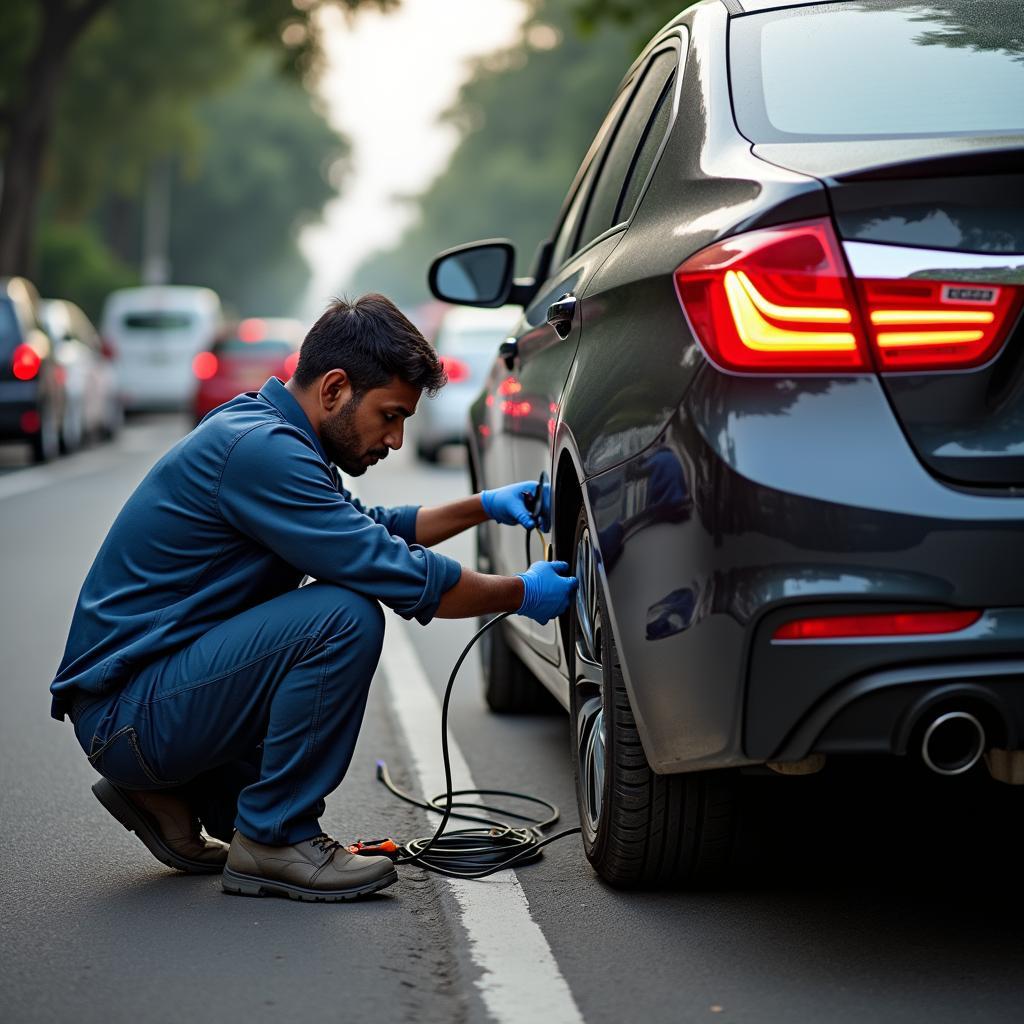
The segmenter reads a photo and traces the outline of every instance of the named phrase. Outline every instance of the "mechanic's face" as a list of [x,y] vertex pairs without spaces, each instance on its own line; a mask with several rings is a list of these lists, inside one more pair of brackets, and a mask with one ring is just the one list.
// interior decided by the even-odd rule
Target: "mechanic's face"
[[341,394],[336,412],[323,416],[320,426],[320,439],[328,458],[346,474],[352,476],[362,475],[368,467],[387,456],[389,450],[401,448],[404,437],[404,420],[414,414],[421,393],[419,389],[395,377],[388,386],[369,390],[356,397],[348,388],[347,399]]

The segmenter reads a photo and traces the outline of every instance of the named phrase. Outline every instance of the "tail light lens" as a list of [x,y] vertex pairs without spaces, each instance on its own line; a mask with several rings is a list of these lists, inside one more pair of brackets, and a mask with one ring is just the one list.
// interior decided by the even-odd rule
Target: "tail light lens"
[[876,613],[817,617],[798,619],[780,626],[773,634],[773,640],[806,640],[940,634],[962,631],[980,620],[982,612],[975,610],[958,610],[952,611],[892,613]]
[[967,368],[986,362],[1005,338],[1011,318],[1019,309],[1021,289],[1004,285],[984,285],[911,280],[857,280],[870,325],[869,330],[881,370],[903,370],[940,369],[948,367]]
[[16,379],[25,381],[34,379],[38,374],[41,364],[41,357],[30,345],[20,344],[15,348],[12,359],[12,370]]
[[791,226],[763,230],[735,236],[693,255],[675,274],[678,293],[695,334],[711,359],[725,369],[747,372],[857,371],[871,368],[842,254],[828,219],[822,219]]
[[296,351],[288,355],[285,359],[283,365],[283,369],[286,382],[293,375],[297,367],[300,352]]
[[440,359],[441,364],[445,371],[449,382],[454,383],[464,382],[470,378],[470,369],[467,363],[457,358],[449,356],[442,356]]
[[1024,297],[1024,288],[997,284],[851,278],[830,220],[824,218],[737,235],[693,255],[675,273],[677,292],[694,333],[711,360],[728,371],[780,373],[931,370],[974,367],[988,360],[1004,340]]
[[208,380],[215,376],[218,370],[218,358],[211,352],[205,351],[196,354],[192,363],[192,369],[195,376],[198,380],[203,381]]

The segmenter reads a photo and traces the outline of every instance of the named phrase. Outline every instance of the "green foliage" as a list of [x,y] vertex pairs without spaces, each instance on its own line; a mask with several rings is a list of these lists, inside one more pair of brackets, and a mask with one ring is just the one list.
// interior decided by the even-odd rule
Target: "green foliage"
[[309,270],[294,241],[300,225],[316,217],[334,190],[328,176],[335,178],[347,147],[312,108],[310,98],[300,84],[277,73],[271,55],[265,52],[252,59],[243,78],[229,90],[203,103],[198,112],[204,143],[199,164],[182,170],[171,199],[171,266],[175,282],[209,285],[244,315],[284,314],[296,307]]
[[79,304],[94,321],[99,317],[105,297],[112,290],[137,284],[138,280],[134,271],[111,254],[92,225],[51,223],[44,226],[40,233],[39,246],[39,263],[36,283],[43,297],[67,297]]
[[697,0],[649,0],[641,5],[631,0],[574,0],[573,11],[578,25],[584,33],[594,32],[599,26],[611,24],[626,30],[635,49],[639,51],[654,34],[683,10],[693,4]]
[[118,0],[96,20],[75,50],[62,95],[48,175],[51,194],[61,217],[82,216],[94,207],[102,194],[111,191],[127,196],[139,194],[148,168],[154,160],[172,153],[195,159],[201,136],[195,113],[197,101],[238,76],[248,56],[246,28],[238,13],[240,0],[214,4],[199,0]]
[[381,290],[407,305],[427,300],[426,268],[437,250],[474,239],[497,236],[509,237],[516,245],[520,272],[527,272],[537,246],[549,236],[565,193],[631,60],[630,47],[620,30],[602,29],[583,39],[575,30],[568,0],[550,0],[537,6],[518,43],[506,51],[481,61],[446,117],[460,129],[461,140],[446,171],[415,201],[418,218],[393,249],[373,256],[357,271],[353,285],[356,291]]

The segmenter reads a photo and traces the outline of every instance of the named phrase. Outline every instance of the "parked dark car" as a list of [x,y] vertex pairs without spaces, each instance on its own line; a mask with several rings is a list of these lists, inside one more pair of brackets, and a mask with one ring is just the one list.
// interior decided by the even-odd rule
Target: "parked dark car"
[[[818,771],[829,758],[874,754],[912,757],[946,776],[987,768],[998,781],[1024,783],[1024,282],[1024,20],[1019,3],[704,0],[661,31],[627,73],[529,278],[513,280],[514,252],[507,242],[476,243],[443,253],[430,268],[436,297],[470,305],[520,304],[525,312],[472,409],[471,466],[477,488],[550,473],[553,505],[550,541],[581,579],[574,610],[548,627],[510,617],[484,651],[487,700],[496,711],[529,710],[539,699],[538,679],[569,709],[584,850],[603,878],[624,886],[689,881],[724,864],[734,840],[741,770],[766,765],[785,775]],[[481,567],[507,573],[523,567],[522,535],[489,525],[480,532]]]
[[61,429],[65,411],[64,388],[65,371],[56,359],[52,342],[41,326],[39,297],[33,285],[22,277],[0,278],[0,440],[21,440],[30,444],[34,462],[45,462],[57,457],[60,451]]
[[123,425],[124,415],[112,349],[101,338],[91,321],[77,305],[66,300],[48,299],[41,302],[41,321],[51,341],[56,358],[64,373],[65,387],[65,400],[60,433],[61,449],[68,452],[74,451],[87,439],[114,438]]
[[305,332],[300,321],[286,318],[247,318],[217,339],[209,349],[197,353],[192,364],[196,385],[193,402],[193,415],[197,422],[215,408],[244,392],[257,390],[274,374],[285,382],[290,378],[297,364],[299,350]]

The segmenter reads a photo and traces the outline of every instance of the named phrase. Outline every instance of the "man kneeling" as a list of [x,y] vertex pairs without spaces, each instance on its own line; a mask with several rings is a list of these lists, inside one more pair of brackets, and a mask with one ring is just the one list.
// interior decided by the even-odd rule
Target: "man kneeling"
[[388,858],[353,856],[319,827],[327,796],[340,784],[351,759],[385,632],[381,602],[407,618],[469,617],[513,610],[543,622],[565,611],[576,583],[562,563],[537,563],[513,577],[479,574],[428,548],[489,518],[503,524],[532,523],[524,496],[534,484],[515,484],[436,507],[364,508],[342,485],[338,469],[355,477],[402,445],[405,425],[424,391],[433,394],[446,380],[435,352],[399,310],[382,295],[367,295],[353,303],[335,302],[306,335],[294,377],[286,384],[272,377],[258,393],[243,394],[211,413],[156,464],[119,512],[82,587],[61,666],[52,685],[54,718],[71,717],[77,738],[102,779],[92,788],[104,807],[163,863],[186,872],[224,872],[224,889],[238,894],[276,893],[309,900],[343,900],[384,888],[398,878]]

